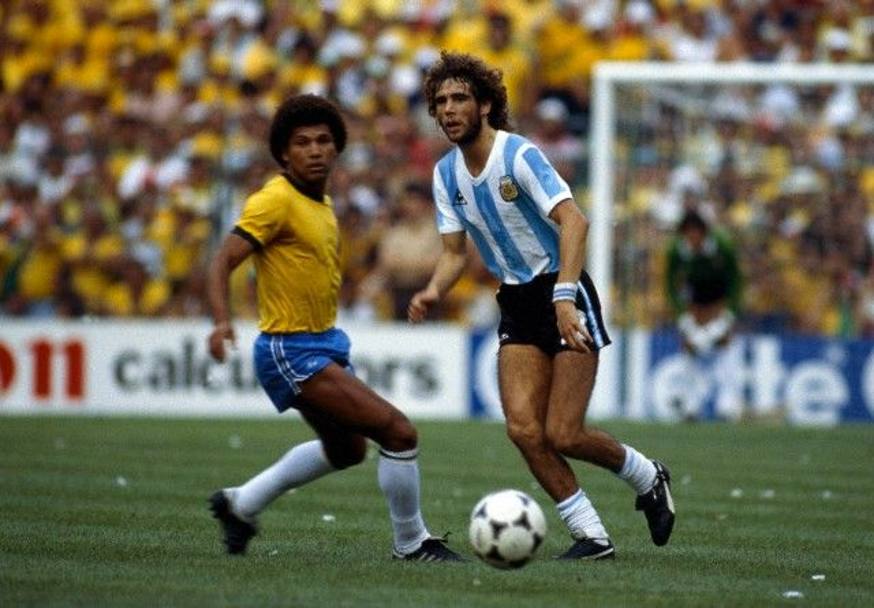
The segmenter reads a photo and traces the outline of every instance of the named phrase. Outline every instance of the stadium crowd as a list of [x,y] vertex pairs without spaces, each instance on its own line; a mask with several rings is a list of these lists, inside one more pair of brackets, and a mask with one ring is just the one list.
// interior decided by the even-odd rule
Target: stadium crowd
[[[289,94],[312,91],[336,99],[347,117],[351,138],[330,187],[343,233],[343,316],[356,319],[404,319],[406,298],[426,282],[440,248],[429,194],[433,164],[446,148],[420,96],[422,74],[443,48],[474,53],[504,71],[515,126],[540,146],[586,202],[590,77],[594,63],[607,59],[713,63],[738,61],[866,63],[874,60],[874,0],[416,0],[11,0],[0,5],[0,316],[202,316],[205,263],[209,252],[230,228],[245,197],[277,169],[264,142],[274,108]],[[663,248],[683,208],[695,204],[737,238],[745,278],[744,319],[751,329],[874,337],[874,86],[794,87],[775,86],[685,94],[681,100],[655,89],[644,91],[648,112],[634,111],[642,102],[620,104],[617,257],[621,262],[614,315],[620,323],[656,325],[668,319],[662,286]],[[470,269],[439,315],[479,326],[495,322],[494,285],[473,255]],[[252,272],[237,272],[232,296],[238,317],[254,316]]]

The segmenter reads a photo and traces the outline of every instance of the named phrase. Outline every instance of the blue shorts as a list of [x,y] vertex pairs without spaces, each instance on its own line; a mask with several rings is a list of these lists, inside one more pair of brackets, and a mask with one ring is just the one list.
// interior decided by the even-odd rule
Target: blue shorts
[[260,334],[254,345],[254,364],[257,378],[280,413],[294,406],[301,391],[300,384],[322,370],[333,362],[352,372],[350,360],[350,341],[346,333],[336,327],[320,333]]

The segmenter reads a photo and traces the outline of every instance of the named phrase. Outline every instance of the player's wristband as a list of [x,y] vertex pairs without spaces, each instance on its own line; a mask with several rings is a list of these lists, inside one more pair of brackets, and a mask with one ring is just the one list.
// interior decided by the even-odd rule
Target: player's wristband
[[576,283],[567,282],[562,283],[556,283],[553,289],[553,293],[552,302],[554,303],[560,301],[569,301],[573,302],[576,301],[577,287]]

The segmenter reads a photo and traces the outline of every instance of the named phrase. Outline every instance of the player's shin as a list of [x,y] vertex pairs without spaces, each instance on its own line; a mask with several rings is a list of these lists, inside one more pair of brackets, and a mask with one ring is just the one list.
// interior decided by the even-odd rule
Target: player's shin
[[399,555],[408,554],[415,550],[430,536],[423,519],[420,508],[420,480],[416,449],[399,452],[392,452],[381,448],[378,466],[378,483],[388,503],[394,536],[394,549]]
[[651,490],[656,481],[656,469],[652,461],[631,446],[622,444],[625,451],[625,459],[622,468],[616,475],[625,481],[634,489],[637,494],[643,494]]
[[283,493],[292,488],[298,487],[336,470],[327,458],[321,440],[313,440],[294,447],[275,463],[239,487],[235,489],[233,503],[234,511],[243,518],[252,519],[271,502]]

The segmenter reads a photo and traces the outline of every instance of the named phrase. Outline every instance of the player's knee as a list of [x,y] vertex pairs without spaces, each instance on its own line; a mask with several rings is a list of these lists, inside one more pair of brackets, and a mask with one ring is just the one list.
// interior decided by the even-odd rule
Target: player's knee
[[360,436],[355,436],[352,440],[336,446],[326,446],[325,452],[328,459],[332,466],[337,469],[345,469],[359,464],[364,461],[366,456],[367,446],[365,438]]
[[556,451],[562,454],[566,454],[568,451],[572,450],[576,442],[574,435],[562,429],[548,429],[546,436],[548,444]]
[[570,452],[579,452],[580,444],[585,442],[580,440],[585,434],[585,430],[565,424],[548,424],[545,431],[547,443],[556,451],[562,454],[567,454]]
[[400,415],[393,418],[384,436],[382,447],[391,451],[405,451],[415,449],[418,442],[417,431],[414,425],[404,415]]
[[541,425],[533,421],[523,422],[508,420],[507,425],[507,434],[511,441],[521,450],[536,449],[541,448],[545,442],[545,438],[544,431]]

